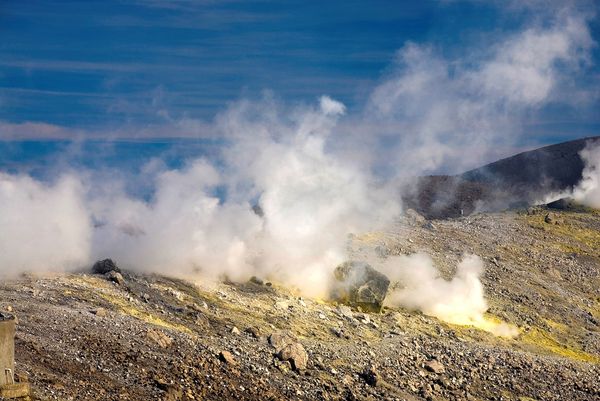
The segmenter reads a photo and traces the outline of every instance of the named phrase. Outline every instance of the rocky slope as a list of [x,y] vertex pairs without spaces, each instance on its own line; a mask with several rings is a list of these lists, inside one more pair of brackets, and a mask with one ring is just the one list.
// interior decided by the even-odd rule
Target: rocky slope
[[529,205],[544,198],[549,193],[570,190],[581,180],[584,163],[578,153],[588,144],[600,142],[600,137],[589,137],[552,145],[521,153],[455,176],[442,175],[421,177],[411,184],[411,191],[405,191],[404,202],[427,217],[435,218],[458,217],[462,214],[467,215],[474,211],[489,210],[494,211]]
[[[458,219],[426,222],[413,215],[396,222],[389,230],[354,237],[351,243],[353,256],[376,255],[380,258],[423,251],[430,253],[446,278],[451,276],[463,252],[479,254],[486,261],[483,281],[490,307],[488,317],[518,325],[521,334],[509,340],[472,327],[451,325],[414,311],[385,307],[382,312],[367,314],[322,300],[303,298],[293,290],[255,280],[244,284],[193,282],[152,275],[123,272],[123,279],[85,273],[38,276],[31,275],[0,283],[0,310],[12,309],[19,319],[16,343],[17,370],[28,375],[37,400],[223,400],[230,399],[291,400],[600,400],[600,213],[596,211],[551,211],[535,208],[518,212],[480,214]],[[290,361],[277,353],[287,342],[295,344]]]

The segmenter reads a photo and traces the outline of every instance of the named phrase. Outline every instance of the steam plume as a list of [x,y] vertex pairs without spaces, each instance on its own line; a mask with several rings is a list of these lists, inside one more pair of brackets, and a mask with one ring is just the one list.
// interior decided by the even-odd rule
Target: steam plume
[[83,197],[83,188],[79,178],[72,176],[64,176],[52,185],[46,185],[27,176],[12,175],[0,173],[0,266],[2,274],[13,274],[24,271],[55,270],[71,269],[87,262],[89,258],[91,230],[89,215]]
[[476,255],[466,255],[456,268],[455,276],[450,280],[446,280],[440,276],[430,256],[420,253],[408,256],[398,256],[387,259],[383,269],[391,279],[398,282],[399,286],[385,301],[391,305],[401,306],[414,310],[419,310],[428,315],[434,316],[449,323],[461,325],[472,325],[501,336],[512,337],[518,334],[518,330],[514,327],[504,323],[497,323],[486,319],[484,315],[488,308],[480,276],[483,271],[483,261]]
[[[221,126],[231,143],[222,156],[226,163],[220,171],[204,160],[196,160],[180,171],[164,171],[157,175],[153,199],[149,203],[130,198],[121,191],[109,194],[105,199],[93,199],[94,217],[102,225],[94,231],[92,251],[95,257],[112,254],[123,265],[131,269],[157,271],[167,271],[216,277],[223,276],[239,280],[255,275],[272,278],[295,286],[312,295],[324,295],[332,269],[345,259],[346,234],[380,226],[399,212],[398,196],[376,181],[370,174],[326,151],[326,140],[338,117],[344,113],[344,105],[324,96],[316,107],[306,107],[292,111],[294,118],[288,122],[274,108],[270,98],[252,105],[242,102],[222,117]],[[221,201],[214,194],[218,186],[225,186],[229,195]],[[262,209],[262,219],[252,211],[253,198]],[[255,135],[247,135],[249,127]]]
[[600,143],[597,142],[588,144],[579,154],[584,162],[584,168],[582,172],[582,178],[579,184],[574,188],[573,195],[574,199],[585,205],[593,208],[600,209]]

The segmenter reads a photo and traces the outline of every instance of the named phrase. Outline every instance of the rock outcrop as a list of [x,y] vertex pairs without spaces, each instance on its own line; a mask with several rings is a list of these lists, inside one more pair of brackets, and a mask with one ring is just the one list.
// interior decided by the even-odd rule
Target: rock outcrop
[[103,259],[105,260],[100,260],[95,263],[92,268],[92,273],[97,274],[106,274],[110,272],[122,273],[120,269],[112,259]]
[[390,281],[385,275],[379,272],[366,263],[357,261],[349,261],[337,266],[334,272],[336,280],[332,293],[332,298],[337,301],[357,307],[364,311],[373,312],[380,312],[389,287]]

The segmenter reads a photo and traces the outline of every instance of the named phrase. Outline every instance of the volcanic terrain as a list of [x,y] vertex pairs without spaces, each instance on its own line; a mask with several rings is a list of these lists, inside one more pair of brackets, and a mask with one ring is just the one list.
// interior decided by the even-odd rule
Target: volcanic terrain
[[[354,236],[348,243],[353,257],[370,254],[381,258],[424,251],[432,255],[443,276],[450,277],[463,253],[479,254],[486,263],[482,279],[489,305],[487,320],[508,322],[518,327],[520,333],[514,338],[501,338],[472,326],[449,325],[435,318],[401,308],[385,307],[381,313],[366,313],[324,300],[304,298],[292,289],[254,279],[246,283],[213,283],[123,272],[123,279],[88,273],[26,276],[0,284],[0,310],[12,310],[18,318],[16,345],[17,371],[28,376],[37,400],[223,400],[227,399],[270,400],[294,399],[303,400],[600,400],[600,212],[586,209],[558,211],[535,207],[518,211],[478,214],[451,220],[425,220],[414,213],[400,219],[389,230]],[[284,361],[276,355],[282,341],[299,342],[306,351],[307,360]]]
[[[469,325],[450,324],[421,312],[386,304],[379,314],[337,303],[325,294],[322,299],[304,297],[300,291],[264,277],[255,277],[244,283],[206,281],[200,277],[177,278],[124,271],[107,261],[80,272],[24,275],[0,282],[0,310],[13,313],[18,319],[16,343],[16,373],[29,379],[35,400],[376,400],[600,400],[600,212],[566,201],[540,206],[530,206],[550,192],[571,191],[581,178],[584,165],[579,153],[593,138],[546,147],[514,156],[457,176],[424,176],[404,201],[408,209],[385,230],[349,235],[346,249],[351,260],[366,261],[376,267],[399,255],[429,254],[443,279],[452,279],[464,255],[477,254],[484,262],[483,285],[488,308],[483,321]],[[514,327],[511,337],[498,337],[488,327],[505,323]]]

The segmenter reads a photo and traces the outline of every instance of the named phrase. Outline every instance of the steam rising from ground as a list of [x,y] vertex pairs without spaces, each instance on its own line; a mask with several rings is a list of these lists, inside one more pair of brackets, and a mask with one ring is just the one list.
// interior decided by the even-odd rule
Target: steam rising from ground
[[597,209],[600,209],[600,141],[589,141],[584,148],[578,153],[584,164],[581,179],[577,185],[571,189],[560,192],[554,192],[547,195],[536,203],[539,204],[546,204],[564,198],[571,198],[582,205]]
[[[227,142],[217,162],[198,159],[177,170],[162,169],[159,162],[151,161],[147,171],[153,171],[154,193],[149,201],[127,195],[123,184],[104,178],[99,181],[93,173],[65,175],[52,184],[45,184],[24,176],[0,174],[0,266],[2,273],[12,274],[26,270],[69,269],[88,265],[98,258],[113,257],[125,268],[173,274],[223,277],[240,280],[256,275],[282,281],[312,295],[325,294],[333,268],[344,259],[347,234],[379,229],[401,211],[400,196],[389,177],[423,174],[444,167],[461,168],[491,146],[510,145],[508,132],[516,132],[518,118],[554,99],[558,90],[566,85],[562,74],[575,71],[583,65],[593,44],[587,25],[588,16],[563,7],[547,24],[530,26],[463,62],[445,59],[427,45],[405,44],[391,73],[372,91],[363,112],[337,123],[345,113],[344,105],[324,95],[315,106],[284,108],[269,95],[257,102],[242,100],[233,104],[211,124],[197,124],[216,133]],[[439,278],[429,256],[417,255],[395,258],[386,269],[388,275],[403,282],[404,287],[393,295],[392,301],[454,323],[484,325],[486,304],[479,276],[482,268],[481,260],[471,255],[462,261],[452,282]],[[584,201],[598,205],[598,149],[582,154],[588,162],[582,187]],[[251,210],[256,203],[265,216],[261,217]],[[383,166],[391,175],[372,173]]]
[[600,142],[588,144],[580,153],[580,155],[585,164],[582,174],[582,179],[578,185],[574,188],[573,194],[573,198],[579,202],[585,205],[593,208],[600,209]]
[[17,176],[0,173],[0,271],[5,274],[13,274],[24,271],[37,270],[60,270],[78,267],[89,260],[91,229],[88,210],[82,197],[83,189],[81,182],[76,177],[66,176],[50,187],[26,176]]
[[484,315],[488,308],[484,295],[484,289],[480,280],[480,276],[483,271],[483,261],[477,255],[466,255],[458,265],[454,276],[450,281],[441,277],[430,256],[420,253],[416,254],[392,257],[387,260],[383,268],[385,272],[392,281],[396,281],[398,285],[386,299],[386,303],[396,306],[401,306],[414,310],[419,310],[428,315],[434,316],[449,323],[461,325],[472,325],[500,336],[512,337],[518,334],[518,330],[514,327],[507,324],[486,319]]
[[[566,4],[554,8],[546,2],[530,3],[533,12],[541,19],[522,30],[505,36],[485,49],[476,49],[457,59],[448,59],[433,46],[408,43],[398,51],[395,61],[387,76],[371,93],[367,107],[369,117],[359,122],[367,129],[381,132],[386,139],[384,148],[396,155],[393,162],[396,172],[415,174],[436,173],[441,167],[450,172],[461,172],[505,155],[501,153],[493,154],[493,149],[504,149],[526,135],[521,124],[529,114],[549,103],[570,103],[576,105],[592,95],[581,90],[574,94],[571,79],[588,63],[590,51],[594,45],[587,23],[590,15]],[[565,92],[573,93],[570,97],[563,96]],[[548,19],[541,18],[550,12]]]
[[[326,140],[337,120],[344,112],[343,104],[323,96],[317,106],[291,110],[290,114],[275,112],[270,98],[253,104],[242,102],[222,116],[221,128],[230,142],[222,154],[223,164],[218,168],[204,159],[193,160],[181,170],[159,170],[154,177],[154,194],[148,201],[128,196],[121,185],[110,181],[95,182],[94,176],[68,177],[48,186],[29,178],[3,175],[1,199],[3,247],[0,262],[4,272],[78,267],[88,265],[98,258],[113,257],[123,267],[134,270],[241,280],[257,275],[293,285],[309,295],[325,295],[332,269],[344,260],[347,234],[381,227],[400,212],[399,196],[389,187],[379,182],[367,171],[326,151]],[[262,217],[253,211],[254,202],[261,207]],[[227,192],[227,197],[217,197],[218,188]]]

